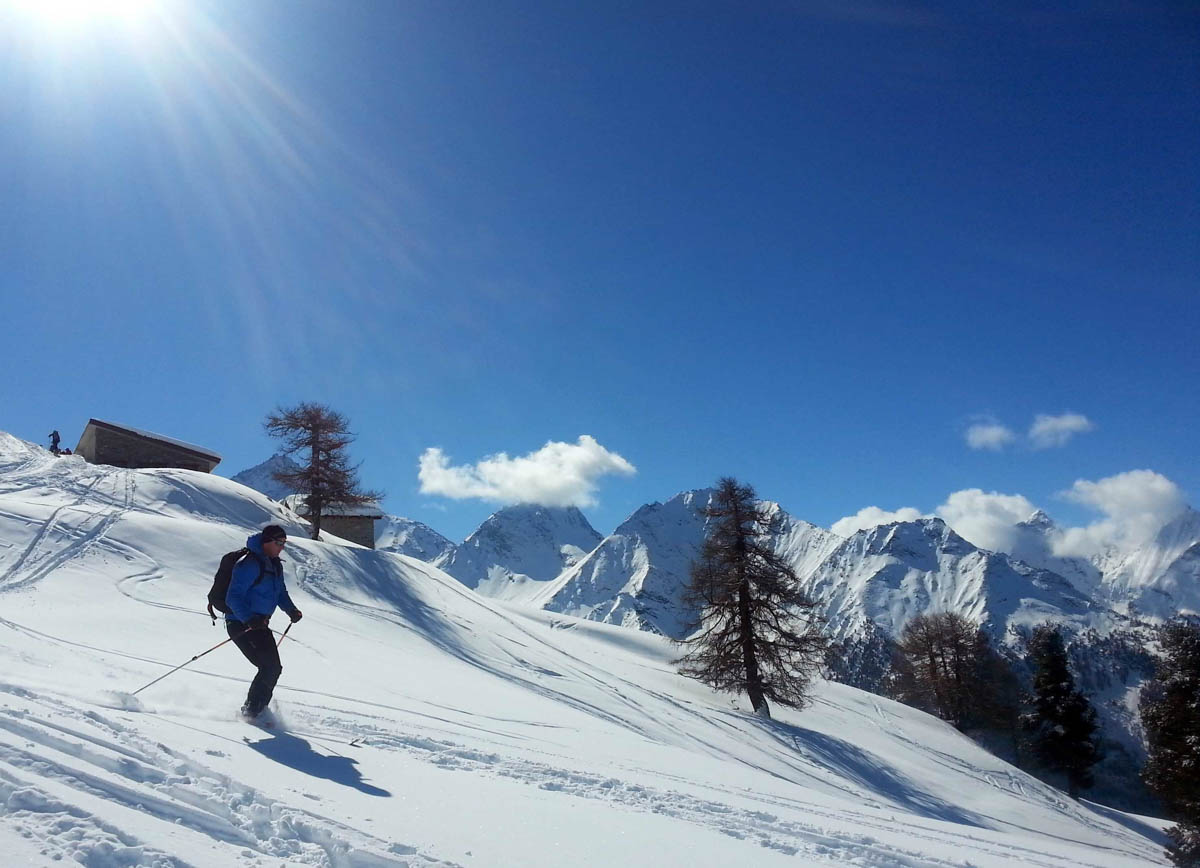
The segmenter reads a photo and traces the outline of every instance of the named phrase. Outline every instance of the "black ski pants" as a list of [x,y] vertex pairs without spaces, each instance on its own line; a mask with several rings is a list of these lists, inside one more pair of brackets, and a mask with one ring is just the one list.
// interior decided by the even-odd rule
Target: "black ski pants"
[[235,620],[227,620],[227,631],[243,654],[258,670],[249,688],[244,710],[249,716],[256,716],[264,710],[271,700],[273,691],[282,671],[281,664],[273,633],[268,629],[258,629],[246,630],[246,624]]

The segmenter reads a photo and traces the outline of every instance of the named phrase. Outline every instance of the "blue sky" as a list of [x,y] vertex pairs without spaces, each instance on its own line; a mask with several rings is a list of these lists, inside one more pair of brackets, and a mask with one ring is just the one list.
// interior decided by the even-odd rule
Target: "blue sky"
[[[0,0],[0,282],[5,340],[0,343],[0,428],[41,444],[52,427],[72,446],[90,415],[160,432],[219,451],[228,476],[274,451],[260,424],[272,407],[323,401],[351,418],[365,483],[388,491],[385,506],[460,539],[499,505],[445,485],[422,493],[417,461],[431,447],[469,480],[475,463],[501,452],[514,459],[585,436],[637,468],[632,475],[584,461],[577,493],[596,529],[606,533],[640,505],[735,474],[798,516],[826,527],[869,506],[930,512],[960,490],[1018,495],[1075,525],[1104,518],[1102,509],[1060,496],[1075,484],[1151,469],[1197,503],[1200,229],[1200,16],[1185,3],[978,4],[782,3],[181,3],[128,0],[84,14],[67,0]],[[1037,416],[1087,420],[1061,444],[1039,449],[1027,435]],[[971,448],[967,434],[977,424],[1009,431],[989,448]],[[519,467],[502,496],[522,490]],[[528,473],[555,472],[531,458]]]

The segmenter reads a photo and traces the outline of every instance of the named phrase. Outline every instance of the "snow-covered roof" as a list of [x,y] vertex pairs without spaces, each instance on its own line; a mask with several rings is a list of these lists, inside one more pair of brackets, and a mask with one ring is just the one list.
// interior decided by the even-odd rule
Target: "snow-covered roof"
[[[382,518],[384,514],[383,508],[376,502],[369,502],[364,504],[353,505],[325,506],[322,510],[322,515],[328,517],[349,517]],[[290,509],[300,515],[307,515],[307,510],[305,504],[305,494],[293,494],[284,498],[282,502]]]
[[209,449],[160,434],[117,423],[91,418],[87,426],[98,426],[152,440],[158,441],[174,447],[184,449],[218,462],[222,461],[222,456]]

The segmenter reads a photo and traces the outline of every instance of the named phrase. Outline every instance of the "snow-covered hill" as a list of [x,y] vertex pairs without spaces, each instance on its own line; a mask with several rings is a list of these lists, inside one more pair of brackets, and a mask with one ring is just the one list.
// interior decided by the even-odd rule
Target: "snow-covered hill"
[[432,561],[450,551],[454,546],[453,542],[427,525],[415,520],[397,516],[387,515],[375,522],[375,549],[400,554],[424,561]]
[[232,480],[255,490],[275,500],[281,500],[294,492],[273,478],[275,473],[284,472],[294,472],[300,469],[298,464],[288,456],[283,454],[275,454],[266,460],[233,476]]
[[577,562],[600,542],[601,537],[591,526],[578,508],[516,505],[503,508],[490,516],[462,543],[434,560],[434,564],[469,587],[487,596],[514,601],[527,600],[538,594],[541,588]]
[[[250,668],[201,610],[216,558],[267,521],[289,521],[277,503],[226,479],[180,470],[139,471],[86,465],[0,434],[0,786],[0,849],[6,864],[39,866],[74,861],[91,866],[429,866],[690,865],[1122,866],[1163,865],[1158,823],[1075,802],[991,756],[946,725],[922,713],[842,685],[818,683],[811,708],[764,721],[671,669],[672,647],[657,636],[489,601],[429,565],[400,555],[312,541],[295,532],[284,553],[291,590],[306,616],[283,641],[284,672],[276,696],[280,728],[266,732],[235,720]],[[215,649],[132,698],[131,693],[210,647]]]

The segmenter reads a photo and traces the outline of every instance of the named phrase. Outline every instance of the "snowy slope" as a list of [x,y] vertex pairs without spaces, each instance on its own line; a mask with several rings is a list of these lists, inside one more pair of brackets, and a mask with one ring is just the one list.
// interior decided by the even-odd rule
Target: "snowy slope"
[[50,865],[73,860],[98,868],[133,865],[534,866],[688,865],[1125,866],[1163,865],[1158,823],[1076,803],[986,753],[945,724],[904,706],[837,684],[819,684],[811,708],[764,722],[671,669],[672,646],[656,636],[489,601],[430,565],[402,556],[291,537],[285,555],[292,594],[306,614],[283,642],[284,671],[276,697],[281,728],[268,732],[234,720],[248,680],[248,665],[226,644],[131,698],[130,693],[223,639],[200,609],[216,558],[263,522],[288,520],[276,503],[230,481],[189,471],[125,471],[62,459],[0,433],[0,720],[0,850],[9,865]]
[[242,471],[231,477],[232,480],[262,493],[275,500],[281,500],[292,493],[291,489],[274,479],[274,474],[280,472],[293,472],[300,469],[298,464],[288,456],[283,454],[276,454],[260,464]]
[[469,587],[489,597],[514,601],[526,600],[538,594],[542,587],[577,562],[600,542],[601,538],[576,507],[547,507],[535,505],[515,505],[503,508],[489,517],[462,543],[434,560],[434,564]]
[[453,542],[427,525],[415,520],[397,516],[387,515],[375,522],[375,549],[400,554],[424,561],[432,561],[454,548]]

